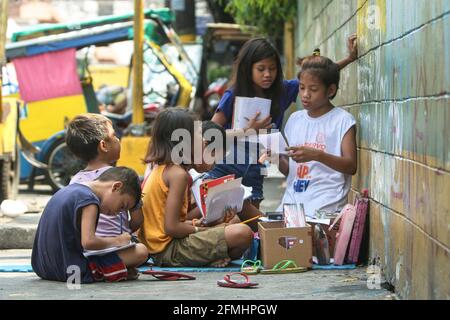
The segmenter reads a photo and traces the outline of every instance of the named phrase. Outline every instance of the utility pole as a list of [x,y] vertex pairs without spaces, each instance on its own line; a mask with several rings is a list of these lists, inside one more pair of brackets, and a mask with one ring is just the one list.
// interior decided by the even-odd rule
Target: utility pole
[[6,33],[8,16],[7,13],[8,5],[8,1],[6,0],[0,0],[0,123],[2,120],[2,86],[3,82],[2,75],[2,68],[4,64],[6,64],[5,46],[6,42]]
[[166,0],[166,6],[170,8],[174,11],[175,15],[174,29],[177,33],[182,41],[183,42],[191,42],[195,41],[196,35],[196,25],[195,4],[195,0]]
[[134,30],[133,28],[134,37],[133,69],[133,77],[132,98],[133,104],[132,123],[135,125],[144,123],[143,100],[143,27],[144,17],[143,0],[134,0]]

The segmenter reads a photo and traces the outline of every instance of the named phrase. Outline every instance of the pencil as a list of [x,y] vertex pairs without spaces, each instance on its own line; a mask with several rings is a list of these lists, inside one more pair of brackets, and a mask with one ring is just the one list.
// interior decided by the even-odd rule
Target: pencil
[[240,222],[242,224],[247,223],[260,218],[261,217],[263,216],[261,215],[257,215],[259,216],[256,216],[247,220]]

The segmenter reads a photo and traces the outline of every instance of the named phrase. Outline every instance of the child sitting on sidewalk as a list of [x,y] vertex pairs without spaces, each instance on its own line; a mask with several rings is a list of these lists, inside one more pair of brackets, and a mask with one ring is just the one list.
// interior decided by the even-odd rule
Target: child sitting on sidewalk
[[[116,136],[111,121],[103,115],[88,113],[75,117],[68,125],[66,136],[66,142],[70,150],[79,158],[87,162],[86,168],[78,172],[71,180],[70,184],[75,183],[82,183],[94,180],[111,167],[120,158],[120,141]],[[141,205],[138,205],[130,214],[131,218],[129,222],[128,216],[128,212],[122,211],[117,215],[107,215],[100,213],[99,219],[96,231],[96,235],[102,237],[108,237],[120,235],[124,232],[131,233],[135,232],[140,226],[143,220]]]
[[[210,120],[202,121],[202,133],[203,147],[202,154],[206,152],[205,148],[210,148],[209,162],[204,160],[206,160],[204,156],[202,158],[202,163],[193,165],[193,168],[199,173],[207,173],[214,168],[216,161],[221,161],[227,151],[227,138],[225,128]],[[253,218],[253,217],[263,215],[261,211],[254,206],[250,200],[245,200],[242,207],[242,211],[237,213],[234,219],[230,220],[229,223],[235,223]],[[200,210],[196,208],[188,212],[188,219],[201,219],[202,217]],[[258,231],[257,220],[253,220],[247,223],[254,232]],[[205,174],[203,181],[212,180],[208,174]]]
[[141,197],[141,191],[137,174],[133,170],[123,167],[109,169],[99,176],[96,180],[81,184],[75,183],[63,188],[53,195],[46,206],[39,222],[32,250],[32,266],[35,273],[44,280],[66,281],[75,268],[79,268],[80,283],[87,283],[104,280],[110,282],[136,278],[137,273],[134,268],[144,263],[148,259],[148,254],[144,245],[138,244],[130,248],[100,256],[91,256],[86,259],[83,255],[83,250],[97,250],[129,244],[131,238],[130,234],[125,233],[115,237],[99,237],[95,235],[96,226],[100,210],[108,215],[114,215],[123,210],[129,210],[137,205]]
[[178,145],[172,138],[174,132],[184,134],[182,141],[194,139],[194,120],[186,110],[175,108],[171,108],[163,111],[156,117],[153,129],[151,142],[147,153],[146,162],[156,164],[143,188],[143,204],[144,222],[139,231],[139,239],[146,246],[156,265],[173,266],[208,266],[221,267],[228,264],[230,260],[240,258],[250,245],[254,235],[246,224],[219,225],[214,227],[200,227],[187,222],[188,201],[190,192],[190,177],[188,170],[192,167],[193,153],[193,144],[188,148],[176,152]]

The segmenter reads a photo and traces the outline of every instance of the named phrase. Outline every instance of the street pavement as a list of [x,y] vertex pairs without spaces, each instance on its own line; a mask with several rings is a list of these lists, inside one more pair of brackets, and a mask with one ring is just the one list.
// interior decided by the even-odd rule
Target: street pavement
[[[23,299],[48,299],[52,300],[93,299],[120,299],[131,300],[150,299],[177,300],[181,299],[194,300],[238,300],[243,299],[258,300],[262,299],[277,300],[318,299],[331,300],[338,299],[361,300],[387,300],[396,299],[395,295],[382,287],[376,288],[367,284],[367,280],[371,275],[364,266],[353,270],[311,270],[305,273],[274,275],[258,275],[250,276],[251,280],[260,283],[257,288],[247,290],[217,287],[217,280],[223,279],[225,272],[207,272],[189,273],[197,278],[195,281],[161,281],[147,275],[141,275],[138,280],[111,284],[107,283],[101,283],[82,285],[80,289],[69,289],[65,283],[46,281],[39,278],[33,273],[15,273],[0,272],[0,300]],[[29,192],[22,185],[19,198],[27,204],[31,212],[14,219],[0,216],[0,249],[6,247],[15,249],[0,250],[0,265],[30,265],[32,239],[42,210],[52,194],[47,186],[38,186],[35,192]],[[272,178],[265,179],[264,191],[266,198],[262,203],[261,207],[263,211],[273,211],[277,206],[284,191],[283,180],[272,174]]]
[[[82,284],[80,289],[69,289],[66,283],[42,280],[33,273],[0,273],[0,300],[71,300],[75,299],[86,300],[98,299],[115,300],[218,300],[298,300],[302,299],[323,300],[391,300],[396,297],[390,292],[382,288],[378,289],[368,289],[367,278],[371,275],[366,273],[366,268],[358,268],[354,270],[337,270],[329,271],[317,270],[294,274],[262,275],[249,276],[251,280],[259,283],[258,288],[245,290],[219,287],[216,281],[223,279],[225,272],[205,272],[189,273],[197,278],[193,281],[161,281],[147,275],[141,275],[138,280],[115,283],[108,283]],[[24,250],[0,250],[0,265],[29,264],[31,253],[30,249]]]

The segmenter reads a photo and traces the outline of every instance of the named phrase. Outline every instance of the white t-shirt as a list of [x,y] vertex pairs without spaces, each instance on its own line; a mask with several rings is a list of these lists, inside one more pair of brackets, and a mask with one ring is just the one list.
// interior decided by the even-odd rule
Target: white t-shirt
[[[289,158],[289,174],[287,178],[287,187],[279,208],[281,212],[283,203],[303,203],[306,215],[314,216],[315,211],[321,209],[330,212],[340,211],[347,202],[347,197],[351,184],[351,176],[338,172],[319,162],[313,161],[302,163],[297,163]],[[342,157],[341,144],[344,136],[350,128],[356,124],[354,117],[346,111],[335,106],[332,110],[318,118],[309,117],[305,109],[294,113],[289,117],[285,129],[285,135],[290,146],[307,146],[320,149],[329,154]]]

